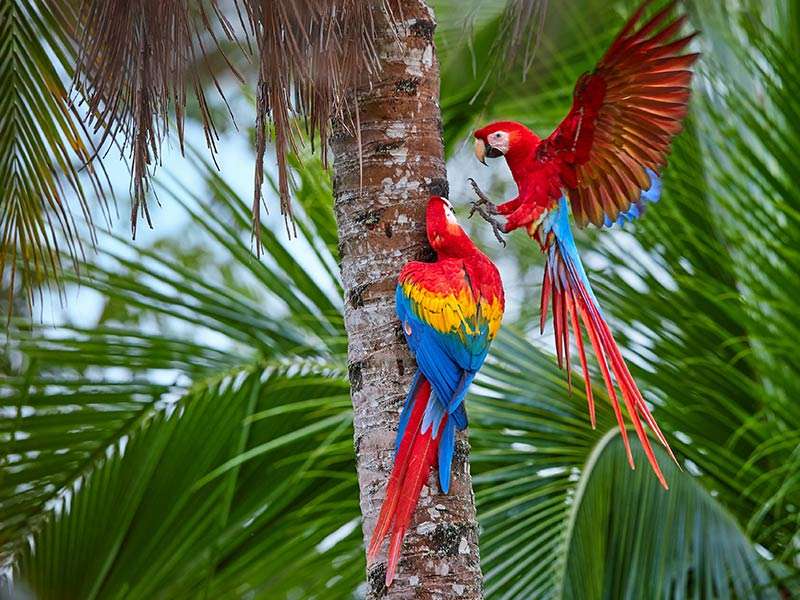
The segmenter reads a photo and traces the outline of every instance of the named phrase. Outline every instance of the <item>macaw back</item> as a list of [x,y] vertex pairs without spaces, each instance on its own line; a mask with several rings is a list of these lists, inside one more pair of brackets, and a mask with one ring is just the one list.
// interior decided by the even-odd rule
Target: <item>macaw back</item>
[[484,361],[501,322],[504,308],[504,293],[499,273],[493,263],[472,244],[461,239],[457,252],[439,243],[439,255],[434,263],[410,262],[401,270],[396,291],[396,309],[406,340],[419,365],[403,407],[396,439],[394,464],[381,510],[368,549],[368,561],[374,561],[385,537],[390,534],[386,582],[389,586],[395,576],[403,541],[423,487],[433,466],[437,464],[439,487],[444,494],[449,492],[456,431],[465,429],[468,424],[464,401],[468,388]]

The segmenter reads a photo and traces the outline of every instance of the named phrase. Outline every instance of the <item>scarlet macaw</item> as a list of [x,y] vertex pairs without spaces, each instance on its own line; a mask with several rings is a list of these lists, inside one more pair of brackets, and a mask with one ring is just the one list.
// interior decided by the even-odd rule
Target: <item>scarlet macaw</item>
[[391,532],[385,581],[389,586],[394,577],[404,535],[431,468],[438,458],[439,485],[443,493],[448,494],[456,430],[463,430],[468,424],[463,400],[467,389],[485,360],[490,344],[499,329],[504,309],[504,294],[501,279],[495,266],[475,245],[459,225],[447,199],[431,196],[425,214],[428,240],[438,257],[433,263],[410,262],[401,270],[396,291],[396,310],[407,342],[415,356],[418,367],[405,401],[396,438],[394,464],[381,510],[368,548],[368,561],[373,562],[390,528]]
[[[657,202],[661,191],[660,171],[664,166],[671,142],[681,129],[690,95],[691,67],[699,54],[682,54],[695,34],[675,39],[687,17],[670,18],[673,2],[639,26],[647,1],[630,18],[592,72],[581,76],[575,88],[571,111],[550,136],[542,140],[520,122],[495,122],[474,132],[477,159],[505,157],[518,188],[518,197],[495,207],[471,181],[480,199],[472,207],[494,226],[496,235],[523,227],[547,256],[541,299],[541,329],[545,323],[548,304],[552,303],[558,365],[570,372],[570,325],[573,331],[585,381],[591,421],[595,426],[595,411],[579,320],[583,322],[599,363],[632,468],[634,464],[611,374],[620,390],[627,411],[651,465],[663,487],[667,486],[642,425],[642,417],[671,455],[675,458],[632,378],[595,297],[577,251],[568,219],[569,210],[579,226],[593,225],[610,227],[639,217],[647,202]],[[504,215],[507,221],[500,226],[493,215]]]

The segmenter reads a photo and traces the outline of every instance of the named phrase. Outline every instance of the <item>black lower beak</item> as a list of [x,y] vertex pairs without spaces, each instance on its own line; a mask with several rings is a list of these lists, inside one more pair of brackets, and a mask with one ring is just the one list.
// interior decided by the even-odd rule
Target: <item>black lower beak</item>
[[491,158],[498,158],[504,155],[502,152],[496,148],[486,143],[486,157]]

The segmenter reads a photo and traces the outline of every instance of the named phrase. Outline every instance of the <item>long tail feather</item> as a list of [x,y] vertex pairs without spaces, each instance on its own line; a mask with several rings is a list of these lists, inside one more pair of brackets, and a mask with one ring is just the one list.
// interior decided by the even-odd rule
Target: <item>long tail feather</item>
[[569,327],[572,327],[584,376],[591,421],[595,425],[594,403],[579,319],[585,328],[599,364],[626,450],[629,463],[633,469],[634,464],[621,407],[615,387],[619,389],[627,413],[652,468],[664,488],[668,487],[644,428],[643,420],[675,461],[671,448],[652,415],[626,364],[600,309],[580,260],[568,222],[566,200],[562,199],[558,208],[554,210],[552,218],[545,224],[542,239],[548,257],[543,286],[542,309],[547,296],[552,298],[552,308],[558,364],[570,370]]
[[[588,371],[587,362],[579,320],[579,316],[572,293],[567,294],[567,304],[570,320],[575,337],[582,371],[585,375]],[[596,417],[593,393],[591,382],[586,376],[584,380],[586,394],[592,428],[596,429]]]
[[370,563],[377,557],[386,536],[390,535],[385,584],[390,585],[394,579],[401,552],[403,539],[416,507],[421,491],[436,460],[440,443],[444,438],[446,443],[453,443],[454,438],[450,433],[451,425],[444,410],[436,417],[442,419],[435,423],[427,423],[426,412],[430,420],[431,412],[437,412],[430,406],[438,406],[438,402],[431,392],[430,384],[420,372],[415,379],[401,418],[402,427],[399,432],[394,464],[387,488],[386,495],[368,549],[367,558]]

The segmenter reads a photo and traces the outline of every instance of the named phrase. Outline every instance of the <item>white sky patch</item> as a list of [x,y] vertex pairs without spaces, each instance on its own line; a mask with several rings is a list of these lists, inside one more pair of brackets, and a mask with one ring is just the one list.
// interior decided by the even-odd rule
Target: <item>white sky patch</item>
[[689,473],[694,476],[698,476],[702,475],[702,471],[697,464],[687,458],[684,462],[684,465]]
[[534,453],[537,451],[537,447],[531,444],[518,442],[514,442],[510,445],[512,449],[519,452]]
[[550,477],[554,477],[563,474],[568,471],[566,467],[560,466],[562,467],[551,467],[539,470],[536,474],[539,477],[545,478]]
[[360,518],[355,518],[346,523],[320,541],[315,548],[317,552],[321,554],[326,552],[331,549],[337,544],[343,540],[353,532],[360,522]]
[[759,544],[755,544],[755,548],[758,553],[763,557],[768,560],[773,560],[774,556],[771,552],[761,545]]

